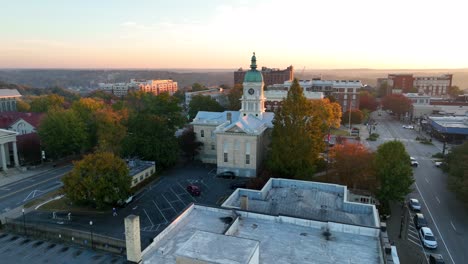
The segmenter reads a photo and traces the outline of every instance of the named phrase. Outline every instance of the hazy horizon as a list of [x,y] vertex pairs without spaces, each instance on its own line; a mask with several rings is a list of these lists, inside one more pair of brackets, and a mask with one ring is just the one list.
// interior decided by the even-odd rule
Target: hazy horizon
[[321,1],[291,0],[286,2],[278,0],[205,0],[195,1],[185,0],[165,1],[142,0],[131,2],[123,0],[77,1],[44,0],[23,2],[13,1],[3,1],[0,28],[3,37],[0,43],[0,68],[89,69],[235,69],[249,66],[252,52],[256,51],[258,64],[279,68],[294,65],[298,71],[303,68],[320,70],[335,69],[468,69],[468,61],[463,32],[465,6],[463,1],[448,0],[441,4],[436,0],[392,1],[358,0],[354,1],[336,0]]

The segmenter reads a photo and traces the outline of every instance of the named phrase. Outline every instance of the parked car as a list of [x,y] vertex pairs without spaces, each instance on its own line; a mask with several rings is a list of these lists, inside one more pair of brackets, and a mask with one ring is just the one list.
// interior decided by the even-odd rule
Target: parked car
[[234,172],[230,171],[226,171],[224,172],[218,173],[216,176],[216,177],[228,179],[234,179],[236,177]]
[[418,200],[413,198],[409,200],[408,204],[410,209],[414,211],[419,211],[421,210],[421,206]]
[[430,254],[429,257],[429,264],[445,264],[445,262],[442,256],[443,255],[437,254]]
[[192,196],[200,196],[201,194],[200,188],[198,186],[194,185],[188,185],[186,189]]
[[436,167],[441,167],[443,165],[443,161],[435,161],[434,163]]
[[414,129],[414,126],[410,125],[403,125],[402,127],[405,129]]
[[428,227],[422,227],[419,231],[419,236],[424,247],[428,248],[433,249],[437,248],[438,245],[435,237],[433,234],[432,230]]
[[420,213],[416,213],[413,218],[414,224],[417,229],[419,229],[427,226],[427,222],[425,218],[424,219],[424,215]]
[[117,206],[119,207],[123,207],[122,208],[127,206],[128,205],[134,200],[134,196],[132,195],[128,197],[128,198],[124,200],[120,200],[117,202]]
[[418,167],[419,163],[418,162],[414,157],[410,157],[411,166],[416,167]]
[[234,190],[238,188],[245,188],[247,187],[247,183],[246,181],[242,181],[240,182],[232,182],[230,185],[230,189],[233,189]]

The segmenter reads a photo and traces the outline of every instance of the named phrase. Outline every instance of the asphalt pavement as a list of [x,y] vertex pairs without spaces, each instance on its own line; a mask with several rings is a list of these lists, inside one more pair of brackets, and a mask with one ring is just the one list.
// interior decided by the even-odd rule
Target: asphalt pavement
[[[433,139],[433,145],[425,145],[415,140],[417,136],[428,136],[419,131],[402,128],[403,123],[385,113],[380,116],[372,116],[378,123],[375,132],[381,135],[376,142],[369,141],[364,144],[375,150],[384,141],[399,140],[405,145],[407,152],[419,162],[419,166],[413,169],[415,182],[413,186],[413,191],[407,198],[417,198],[422,204],[422,211],[438,241],[438,248],[434,250],[424,249],[421,244],[417,232],[412,221],[413,212],[398,205],[392,206],[392,215],[389,221],[389,229],[390,237],[396,244],[403,263],[424,263],[425,259],[420,257],[431,253],[442,254],[446,263],[464,263],[468,257],[468,217],[467,210],[463,205],[447,187],[447,175],[439,168],[435,167],[432,155],[442,151],[443,143]],[[403,215],[402,237],[399,238],[400,224]]]

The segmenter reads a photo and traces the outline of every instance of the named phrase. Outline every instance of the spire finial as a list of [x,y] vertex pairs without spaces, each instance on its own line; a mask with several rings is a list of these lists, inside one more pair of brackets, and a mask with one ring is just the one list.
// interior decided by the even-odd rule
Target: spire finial
[[256,59],[255,52],[253,52],[253,55],[251,59],[251,63],[250,67],[252,70],[256,70],[257,66],[256,63]]

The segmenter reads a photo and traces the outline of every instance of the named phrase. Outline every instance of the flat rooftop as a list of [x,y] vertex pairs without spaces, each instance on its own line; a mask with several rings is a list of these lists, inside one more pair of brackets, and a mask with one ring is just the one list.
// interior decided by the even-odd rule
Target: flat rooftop
[[0,233],[0,253],[1,263],[31,264],[32,263],[65,263],[69,264],[98,263],[123,263],[121,264],[127,263],[126,257],[108,253],[93,251],[89,249],[81,247],[30,239],[26,237],[10,234]]
[[129,160],[127,164],[127,165],[129,169],[129,175],[132,176],[133,176],[151,167],[155,166],[155,162],[151,161],[133,160]]
[[[355,226],[301,219],[282,216],[273,216],[229,209],[209,207],[193,204],[162,232],[155,238],[153,243],[142,252],[143,263],[176,263],[176,258],[183,257],[208,261],[208,263],[293,263],[297,264],[304,263],[383,263],[379,237],[380,232],[378,228]],[[325,229],[329,230],[330,236],[324,236]]]
[[313,220],[334,222],[346,224],[374,227],[379,227],[378,213],[374,205],[351,202],[347,201],[347,190],[346,186],[314,182],[283,179],[270,179],[260,191],[245,189],[238,189],[223,203],[222,207],[240,209],[241,207],[241,197],[244,196],[248,198],[248,208],[245,210],[271,215],[281,215]]

